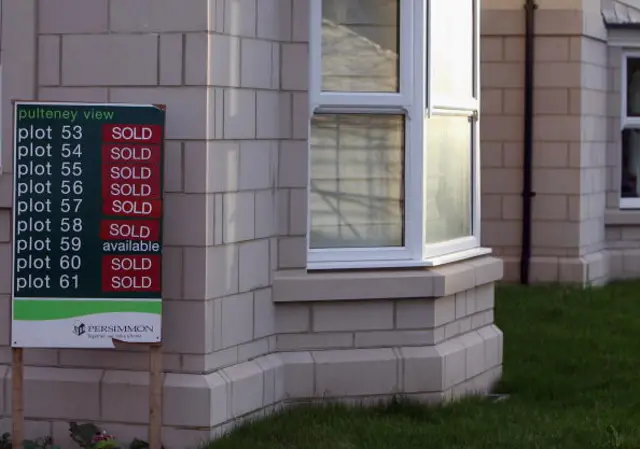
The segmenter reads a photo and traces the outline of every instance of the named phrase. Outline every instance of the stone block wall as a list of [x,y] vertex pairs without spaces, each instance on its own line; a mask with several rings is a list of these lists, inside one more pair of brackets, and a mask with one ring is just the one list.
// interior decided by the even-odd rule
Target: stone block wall
[[494,282],[502,277],[502,263],[494,258],[488,257],[430,270],[411,270],[400,272],[309,274],[295,270],[278,272],[274,281],[274,298],[276,302],[276,348],[283,359],[307,360],[310,365],[305,387],[298,385],[296,391],[303,390],[302,398],[342,398],[364,399],[364,396],[403,394],[436,401],[474,392],[487,392],[502,373],[502,333],[494,324]]
[[[599,5],[576,2],[565,9],[551,2],[539,1],[536,12],[534,94],[533,188],[536,193],[533,203],[531,281],[536,282],[603,282],[608,276],[608,261],[604,241],[604,218],[607,130],[607,61],[605,35]],[[482,104],[483,244],[492,247],[505,263],[505,279],[518,280],[521,245],[524,102],[524,27],[525,13],[521,3],[497,1],[483,9],[482,38]]]
[[[64,101],[163,103],[167,105],[165,184],[164,323],[165,404],[164,411],[164,440],[168,447],[182,447],[211,436],[211,429],[247,412],[232,407],[210,410],[216,391],[231,397],[229,386],[246,375],[230,367],[276,350],[271,283],[276,254],[276,178],[280,140],[290,138],[292,95],[280,90],[281,41],[288,40],[292,25],[291,1],[187,0],[181,2],[149,0],[63,0],[59,2],[3,1],[3,6],[3,118],[4,133],[0,185],[0,260],[10,267],[10,220],[12,163],[10,98]],[[108,424],[109,430],[127,437],[146,435],[148,366],[146,350],[125,348],[111,351],[25,349],[27,433],[54,436],[65,445],[67,420],[90,420]],[[0,320],[0,364],[10,364],[9,333],[10,269],[0,274]],[[2,367],[2,391],[10,391],[10,372]],[[10,414],[10,397],[3,397],[0,416]],[[224,367],[231,369],[226,375],[206,376]],[[0,427],[7,428],[10,422],[5,418]]]
[[276,308],[276,346],[279,351],[305,351],[331,349],[363,349],[390,346],[394,347],[438,345],[443,342],[478,330],[493,324],[494,291],[493,284],[485,284],[477,288],[438,298],[391,300],[366,300],[313,302],[309,304],[303,302],[279,303]]
[[279,162],[277,176],[277,228],[278,242],[275,260],[277,269],[306,268],[306,257],[308,158],[309,113],[308,88],[308,63],[309,5],[308,0],[292,0],[290,4],[291,21],[290,34],[286,42],[282,43],[282,59],[281,90],[288,108],[287,139],[282,141],[279,150]]
[[[523,144],[524,49],[523,10],[501,11],[483,9],[481,29],[481,124],[482,204],[482,244],[493,248],[494,254],[505,259],[518,257],[520,251],[521,225],[521,207]],[[512,263],[505,263],[505,279],[516,279],[517,267]]]

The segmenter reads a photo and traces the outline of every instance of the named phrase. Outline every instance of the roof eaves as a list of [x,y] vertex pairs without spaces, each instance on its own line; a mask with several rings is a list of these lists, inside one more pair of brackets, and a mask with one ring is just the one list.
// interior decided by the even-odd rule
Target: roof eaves
[[616,28],[633,29],[640,28],[640,10],[618,0],[608,0],[601,10],[603,20],[607,28]]

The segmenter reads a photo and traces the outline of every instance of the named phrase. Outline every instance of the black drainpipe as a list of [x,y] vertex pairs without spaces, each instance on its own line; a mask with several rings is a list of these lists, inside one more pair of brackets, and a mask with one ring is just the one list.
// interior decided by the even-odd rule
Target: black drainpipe
[[534,53],[534,39],[535,11],[537,7],[534,0],[526,0],[524,7],[525,11],[525,65],[524,70],[525,74],[524,97],[524,134],[523,157],[523,179],[522,202],[522,240],[520,270],[520,283],[524,285],[529,284],[531,249],[532,219],[532,200],[535,195],[532,184],[533,156],[533,127]]

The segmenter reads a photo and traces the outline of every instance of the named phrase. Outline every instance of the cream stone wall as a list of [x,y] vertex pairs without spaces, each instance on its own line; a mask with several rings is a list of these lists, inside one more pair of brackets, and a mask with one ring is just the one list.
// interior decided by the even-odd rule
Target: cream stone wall
[[[280,43],[290,39],[293,10],[289,1],[187,0],[181,2],[150,0],[66,0],[46,2],[4,0],[3,5],[3,173],[0,177],[3,241],[0,252],[5,267],[10,267],[11,131],[10,98],[47,100],[167,103],[165,187],[164,326],[165,377],[164,440],[168,447],[189,447],[236,418],[275,403],[264,396],[262,371],[234,366],[275,350],[271,280],[276,258],[275,193],[279,140],[292,136],[292,94],[281,91],[280,67],[291,55]],[[147,355],[140,349],[109,351],[25,350],[27,435],[31,436],[53,434],[64,447],[68,447],[67,420],[90,420],[102,423],[124,439],[146,435]],[[1,276],[0,353],[3,391],[10,392],[9,308],[10,270],[4,269]],[[3,396],[0,415],[9,417],[10,397]],[[0,424],[4,431],[10,424],[7,417]]]
[[[331,273],[306,271],[306,246],[308,103],[308,0],[2,0],[2,173],[0,177],[0,265],[0,353],[0,431],[10,429],[10,301],[12,162],[11,99],[163,103],[167,105],[165,186],[164,345],[165,358],[163,440],[167,449],[191,447],[226,430],[239,420],[259,415],[293,401],[327,398],[358,401],[407,394],[429,402],[488,390],[502,373],[502,335],[493,320],[494,283],[503,276],[501,260],[485,257],[432,269]],[[148,384],[146,349],[114,350],[25,350],[25,400],[28,438],[50,434],[64,447],[72,447],[67,435],[67,421],[96,421],[123,440],[146,436]]]
[[[608,255],[605,250],[604,219],[607,131],[607,111],[608,67],[605,38],[606,34],[600,13],[599,1],[537,1],[535,38],[533,185],[536,196],[533,201],[531,280],[535,282],[604,282],[608,275]],[[506,279],[518,280],[521,249],[524,79],[524,17],[523,2],[484,1],[483,6],[482,39],[482,103],[483,244],[494,248],[505,262]]]

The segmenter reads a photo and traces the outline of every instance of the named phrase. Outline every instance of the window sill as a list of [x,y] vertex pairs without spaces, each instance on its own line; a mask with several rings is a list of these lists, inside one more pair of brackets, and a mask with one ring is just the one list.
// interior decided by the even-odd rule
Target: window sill
[[626,197],[624,198],[620,198],[619,202],[619,206],[620,210],[639,210],[640,208],[640,198],[636,197]]
[[615,226],[636,225],[640,225],[640,210],[634,209],[623,209],[619,210],[606,210],[604,219],[605,223],[605,226]]
[[273,284],[273,301],[279,303],[318,301],[368,300],[379,299],[401,299],[439,297],[447,296],[500,280],[503,275],[503,262],[497,258],[487,256],[439,267],[418,267],[402,269],[389,269],[309,272],[305,270],[276,271]]
[[434,267],[457,262],[478,257],[489,255],[493,251],[489,248],[484,248],[480,247],[435,257],[420,261],[406,260],[386,260],[362,262],[362,261],[355,262],[349,261],[342,262],[338,261],[324,262],[312,262],[307,265],[307,271],[347,270],[377,269],[394,268],[407,268]]

